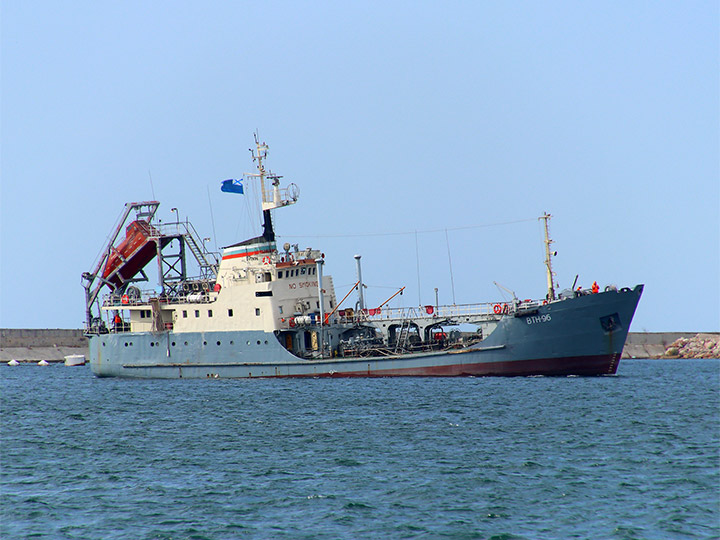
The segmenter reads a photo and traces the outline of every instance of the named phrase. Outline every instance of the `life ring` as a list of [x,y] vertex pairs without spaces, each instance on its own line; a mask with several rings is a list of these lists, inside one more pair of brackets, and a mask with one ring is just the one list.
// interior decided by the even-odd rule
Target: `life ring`
[[121,303],[124,304],[129,304],[129,297],[127,294],[123,294],[121,298]]
[[294,328],[296,325],[295,319],[294,318],[290,318],[289,321],[289,326],[292,328]]
[[503,314],[508,314],[509,312],[509,308],[507,304],[503,304],[502,311]]
[[501,304],[496,304],[493,306],[493,310],[495,314],[500,314],[502,310],[502,307],[499,305]]
[[262,260],[263,264],[266,265],[270,264],[270,258],[268,256],[264,256]]
[[547,300],[543,300],[542,305],[547,305],[548,303],[548,301]]

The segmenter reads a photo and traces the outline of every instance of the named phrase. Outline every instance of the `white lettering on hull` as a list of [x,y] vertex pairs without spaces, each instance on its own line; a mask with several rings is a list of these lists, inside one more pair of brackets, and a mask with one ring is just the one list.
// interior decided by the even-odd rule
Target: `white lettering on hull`
[[543,314],[541,315],[528,316],[526,319],[527,324],[529,325],[541,323],[546,323],[551,321],[551,314]]

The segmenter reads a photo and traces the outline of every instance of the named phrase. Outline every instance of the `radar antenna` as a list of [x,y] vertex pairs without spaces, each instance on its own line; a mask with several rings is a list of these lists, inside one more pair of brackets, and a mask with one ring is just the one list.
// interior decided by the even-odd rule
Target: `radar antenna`
[[267,156],[269,146],[264,142],[260,142],[257,131],[254,134],[255,150],[250,149],[252,155],[253,161],[257,162],[257,173],[246,173],[245,177],[259,178],[262,197],[263,225],[263,237],[268,241],[274,241],[275,237],[270,210],[287,206],[296,203],[299,197],[299,188],[293,183],[289,184],[287,188],[280,188],[280,180],[282,176],[276,175],[266,170],[263,161]]

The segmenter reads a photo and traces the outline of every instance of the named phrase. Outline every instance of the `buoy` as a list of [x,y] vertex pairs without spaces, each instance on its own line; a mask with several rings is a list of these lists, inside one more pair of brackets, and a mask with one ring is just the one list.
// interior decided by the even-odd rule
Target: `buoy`
[[8,363],[9,366],[18,366],[20,363],[15,359],[11,359]]
[[45,360],[40,360],[38,363],[39,366],[47,366],[50,364]]
[[64,357],[64,366],[81,366],[86,364],[86,360],[84,355],[68,355]]

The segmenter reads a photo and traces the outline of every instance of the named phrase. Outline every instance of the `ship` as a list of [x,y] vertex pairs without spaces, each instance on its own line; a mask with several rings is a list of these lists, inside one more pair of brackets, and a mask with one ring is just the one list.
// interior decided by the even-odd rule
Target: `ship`
[[[303,249],[287,242],[278,248],[273,223],[273,212],[298,202],[299,190],[294,183],[281,188],[281,177],[265,169],[269,146],[256,136],[251,153],[257,171],[245,174],[244,182],[254,182],[261,194],[262,234],[212,252],[188,220],[182,220],[174,207],[175,221],[157,220],[158,200],[127,203],[92,270],[82,274],[86,308],[86,323],[91,371],[98,377],[157,378],[377,377],[414,376],[593,376],[615,374],[637,305],[643,292],[643,284],[620,288],[615,286],[559,289],[555,283],[547,212],[543,214],[547,290],[541,299],[509,299],[486,303],[390,307],[390,302],[402,289],[375,307],[366,306],[360,254],[355,256],[357,281],[338,302],[332,278],[325,273],[325,253],[312,247]],[[152,262],[157,268],[157,285],[150,289],[147,268]]]

